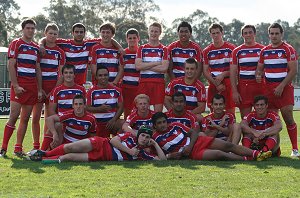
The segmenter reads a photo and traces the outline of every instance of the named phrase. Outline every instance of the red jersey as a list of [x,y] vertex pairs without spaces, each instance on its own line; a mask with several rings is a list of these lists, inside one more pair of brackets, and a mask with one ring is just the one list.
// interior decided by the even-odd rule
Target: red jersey
[[106,88],[101,88],[97,85],[94,85],[88,90],[87,95],[87,105],[89,105],[93,107],[98,107],[102,105],[103,104],[110,105],[112,109],[108,112],[104,113],[94,113],[95,116],[98,122],[107,122],[112,119],[115,115],[117,111],[117,108],[118,104],[123,102],[122,94],[120,88],[116,87],[109,84]]
[[126,48],[125,51],[126,55],[121,56],[120,61],[121,65],[124,67],[124,71],[122,85],[124,87],[137,87],[138,85],[139,80],[140,72],[136,70],[135,62],[136,56],[136,51],[130,51],[129,48]]
[[137,130],[139,129],[141,125],[147,125],[151,127],[151,129],[153,125],[152,122],[152,117],[154,113],[154,111],[150,110],[149,111],[148,115],[144,118],[138,115],[137,110],[133,110],[130,115],[127,117],[126,121],[132,129]]
[[175,93],[178,92],[182,92],[186,97],[186,106],[187,110],[192,110],[198,107],[198,102],[206,102],[206,90],[204,84],[199,80],[195,80],[193,84],[191,85],[187,85],[185,82],[184,77],[180,77],[172,80],[168,85],[165,91],[165,93],[167,96],[171,96]]
[[[154,47],[149,44],[145,44],[145,45],[140,46],[137,52],[137,57],[135,58],[139,58],[142,59],[143,62],[159,62],[165,60],[169,60],[168,52],[166,47],[160,43],[159,46]],[[162,73],[152,71],[148,70],[143,70],[145,71],[140,71],[140,82],[157,82],[164,83],[164,74]]]
[[23,84],[32,84],[36,86],[37,82],[36,77],[36,64],[40,62],[39,53],[39,47],[36,43],[32,42],[28,43],[21,39],[23,38],[19,38],[14,40],[10,43],[8,50],[8,58],[11,58],[16,59],[16,66],[15,64],[17,81],[20,85]]
[[179,40],[172,43],[168,46],[168,50],[170,57],[171,62],[172,60],[173,66],[173,72],[176,78],[179,77],[184,76],[184,64],[186,59],[189,58],[195,58],[199,63],[203,62],[203,57],[202,50],[198,44],[192,41],[189,42],[188,46],[184,47],[181,44]]
[[84,117],[79,117],[74,114],[74,110],[69,110],[71,111],[64,112],[59,115],[59,119],[62,124],[63,124],[64,134],[64,142],[62,143],[68,143],[75,142],[82,139],[89,138],[92,133],[96,133],[96,122],[95,117],[91,114],[87,112],[86,111]]
[[243,120],[245,120],[248,124],[249,127],[254,129],[257,131],[263,131],[275,125],[274,124],[277,120],[281,120],[280,119],[279,115],[275,112],[271,111],[268,111],[266,116],[264,118],[260,118],[258,117],[256,112],[254,110],[252,113],[251,111],[248,115],[244,116]]
[[166,114],[168,118],[167,120],[169,124],[172,123],[177,122],[181,123],[186,126],[190,128],[197,129],[199,128],[199,123],[197,122],[197,118],[193,113],[189,111],[185,111],[185,114],[181,116],[176,116],[171,108]]
[[50,103],[56,103],[57,105],[57,113],[60,114],[69,110],[70,110],[74,109],[72,107],[73,98],[77,95],[83,95],[85,98],[86,93],[85,88],[82,86],[76,84],[70,87],[68,87],[63,84],[62,84],[55,87],[50,94]]

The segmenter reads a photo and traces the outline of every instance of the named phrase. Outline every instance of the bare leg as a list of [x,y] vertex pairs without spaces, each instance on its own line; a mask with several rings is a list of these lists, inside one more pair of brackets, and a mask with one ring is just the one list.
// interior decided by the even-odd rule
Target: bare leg
[[118,133],[119,132],[121,132],[122,126],[124,124],[125,120],[123,119],[118,119],[115,123],[115,124],[112,130],[112,134],[114,135]]
[[202,159],[205,160],[210,160],[208,161],[217,160],[241,160],[245,159],[243,157],[232,153],[228,153],[218,150],[212,150],[208,149],[204,151]]
[[238,145],[240,141],[241,137],[241,127],[239,123],[235,123],[234,122],[232,131],[231,135],[230,142],[236,145]]
[[34,143],[39,143],[40,137],[40,122],[41,114],[43,106],[43,103],[38,103],[33,106],[32,115],[32,131],[33,139]]
[[83,162],[87,162],[89,161],[88,158],[88,153],[69,153],[67,154],[66,154],[62,156],[61,156],[58,158],[62,161],[60,162],[69,161]]
[[22,105],[21,112],[20,121],[19,126],[17,132],[17,139],[16,144],[22,145],[22,143],[24,139],[25,134],[27,129],[28,123],[33,106],[31,105]]
[[13,101],[10,101],[10,112],[9,119],[7,123],[8,124],[11,126],[15,126],[16,123],[21,111],[21,106],[22,108],[21,104],[18,103]]
[[82,139],[84,140],[79,140],[79,141],[67,144],[64,145],[64,149],[65,153],[87,153],[93,150],[92,144],[91,143],[89,139]]
[[243,117],[250,113],[252,109],[253,108],[249,107],[247,108],[240,108],[240,111],[241,119],[243,119]]

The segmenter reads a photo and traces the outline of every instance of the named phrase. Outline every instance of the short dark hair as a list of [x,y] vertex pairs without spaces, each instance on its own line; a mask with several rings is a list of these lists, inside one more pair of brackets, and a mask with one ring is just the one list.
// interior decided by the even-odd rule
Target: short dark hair
[[74,104],[75,99],[82,99],[84,104],[86,104],[86,98],[81,94],[77,94],[79,95],[75,95],[72,101],[72,104]]
[[48,23],[46,26],[44,31],[47,32],[51,29],[52,30],[59,31],[59,30],[58,26],[54,23]]
[[114,24],[112,23],[105,23],[100,26],[100,31],[103,29],[107,29],[111,30],[112,34],[115,35],[116,29]]
[[134,34],[139,37],[139,33],[137,29],[133,28],[129,28],[131,29],[128,29],[126,33],[126,37],[128,37],[129,34]]
[[178,91],[176,92],[172,95],[172,101],[174,102],[175,97],[183,97],[185,102],[186,102],[186,98],[185,94],[184,94],[181,92]]
[[177,31],[178,33],[181,27],[187,27],[189,29],[190,33],[192,33],[192,29],[191,25],[187,22],[186,21],[182,21],[178,26]]
[[215,99],[220,100],[218,99],[223,99],[224,104],[225,102],[225,97],[221,94],[215,94],[213,97],[211,102],[213,103],[214,98]]
[[267,103],[268,105],[268,98],[266,96],[262,95],[257,95],[259,96],[255,96],[254,99],[254,105],[256,103],[260,100],[264,100],[266,105]]
[[198,62],[195,58],[191,57],[189,59],[188,57],[185,61],[185,63],[191,64],[195,64],[197,69],[198,67]]
[[72,69],[75,74],[75,66],[70,64],[65,64],[62,68],[62,75],[65,69]]
[[107,67],[103,65],[98,65],[97,67],[96,74],[97,76],[98,71],[102,69],[108,70],[107,71],[109,75],[109,71]]
[[211,32],[212,29],[217,29],[218,28],[223,34],[223,26],[219,24],[215,23],[214,23],[210,25],[208,29],[210,34]]
[[246,24],[248,25],[244,25],[241,29],[241,33],[243,36],[243,30],[247,28],[251,28],[256,35],[256,29],[254,25]]
[[165,118],[167,121],[167,117],[168,118],[166,114],[162,112],[156,112],[152,117],[151,122],[152,120],[153,125],[155,125],[157,120],[161,118]]
[[281,35],[284,31],[283,28],[279,23],[275,23],[271,24],[268,28],[268,33],[270,33],[270,29],[273,28],[279,28]]
[[27,24],[34,24],[32,25],[36,26],[36,22],[32,19],[30,18],[26,18],[28,19],[24,19],[21,24],[22,30],[24,29]]
[[86,27],[81,23],[75,23],[72,27],[72,32],[74,32],[75,28],[83,28],[85,33],[86,31]]

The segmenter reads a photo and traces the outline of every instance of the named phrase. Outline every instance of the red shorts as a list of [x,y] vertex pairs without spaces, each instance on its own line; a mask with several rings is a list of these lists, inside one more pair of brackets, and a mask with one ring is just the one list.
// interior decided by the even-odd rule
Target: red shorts
[[89,152],[88,153],[88,157],[89,161],[112,161],[112,148],[110,144],[109,143],[109,139],[107,138],[95,137],[89,138],[89,139],[92,145],[93,150]]
[[150,98],[150,105],[161,104],[165,103],[164,102],[165,92],[165,84],[163,83],[145,82],[140,82],[138,88],[138,94],[145,94],[149,96]]
[[110,137],[111,132],[107,129],[106,128],[107,122],[98,122],[97,120],[97,127],[96,136],[106,138]]
[[11,101],[17,102],[18,103],[22,105],[35,105],[38,101],[38,92],[37,85],[35,84],[21,84],[20,86],[26,90],[26,91],[19,96],[20,97],[17,97],[12,86],[11,85],[10,93],[10,97]]
[[194,145],[193,149],[191,153],[190,158],[194,160],[202,160],[204,151],[209,148],[212,143],[213,142],[215,138],[210,136],[199,136],[195,144]]
[[224,96],[225,97],[225,101],[226,109],[231,109],[235,107],[235,104],[232,97],[232,93],[230,80],[229,78],[225,78],[222,83],[225,85],[226,90],[221,92],[221,93],[218,92],[215,86],[216,85],[210,84],[208,88],[207,99],[207,105],[210,109],[211,108],[212,100],[215,94],[219,93],[220,94]]
[[275,96],[274,93],[274,89],[279,85],[277,84],[266,84],[265,95],[268,99],[269,101],[268,108],[271,109],[280,109],[283,107],[290,105],[294,105],[294,88],[292,84],[290,84],[286,85],[280,97]]
[[137,86],[133,87],[122,87],[123,99],[124,108],[127,109],[132,110],[134,106],[134,100],[137,94],[138,88]]
[[[56,83],[56,81],[51,82],[49,81],[50,82],[45,83],[47,82],[43,82],[42,87],[43,90],[45,91],[46,95],[50,95],[48,94],[51,93],[52,89],[55,87]],[[49,97],[45,98],[44,97],[41,103],[44,103],[49,104]]]
[[241,103],[237,106],[242,109],[245,108],[251,108],[253,105],[254,97],[260,95],[264,95],[264,92],[265,88],[263,83],[259,83],[253,82],[249,83],[240,81],[240,82],[238,85],[238,91],[242,99]]

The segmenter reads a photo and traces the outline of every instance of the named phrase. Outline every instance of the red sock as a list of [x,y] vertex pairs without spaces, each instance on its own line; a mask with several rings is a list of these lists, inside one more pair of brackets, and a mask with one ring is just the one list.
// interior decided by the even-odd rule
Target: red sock
[[64,149],[64,144],[63,144],[59,146],[50,151],[47,151],[45,156],[48,157],[55,156],[59,155],[60,156],[65,154]]
[[290,140],[292,144],[292,148],[295,149],[299,150],[298,149],[297,136],[297,124],[295,123],[291,125],[287,125],[287,127],[286,125],[288,133]]
[[34,142],[33,145],[34,150],[35,149],[39,149],[40,147],[40,143],[38,142]]
[[22,148],[22,144],[15,144],[14,148],[14,152],[22,152],[23,151]]
[[249,138],[248,137],[244,137],[242,140],[242,145],[248,148],[250,148],[252,143],[252,140]]
[[53,140],[52,134],[44,134],[44,138],[42,143],[41,150],[45,151],[49,149],[47,148],[49,148],[51,143]]
[[2,149],[3,149],[7,150],[8,144],[9,141],[12,135],[15,128],[14,126],[9,126],[11,125],[6,124],[4,130],[4,132],[2,144]]
[[271,150],[275,147],[276,143],[277,143],[275,139],[271,138],[267,138],[266,143],[265,141],[265,145],[262,150],[264,152],[265,152],[269,150]]
[[253,150],[252,154],[252,158],[255,159],[256,159],[260,152],[261,151],[255,150]]

